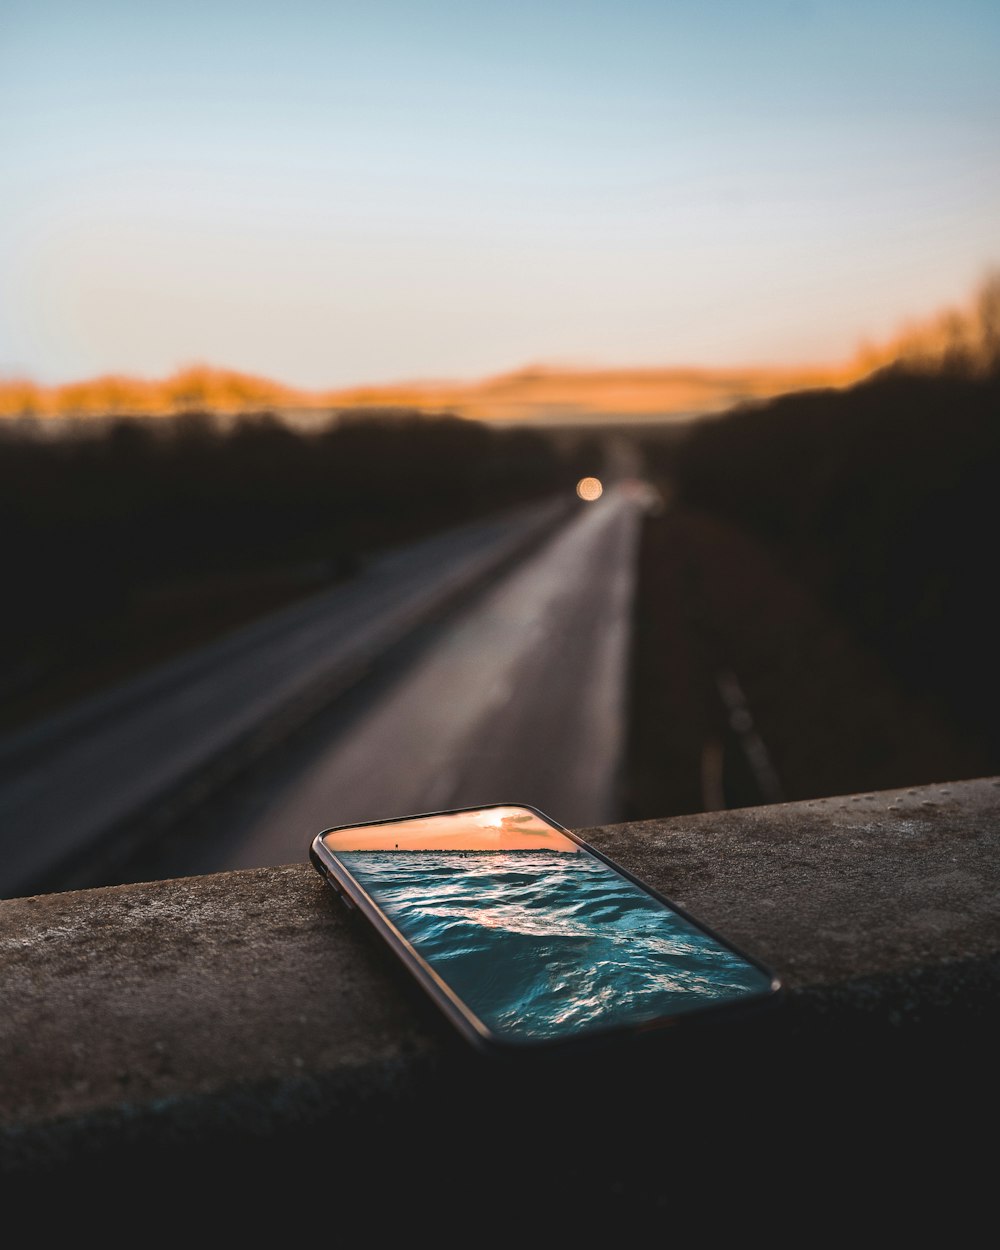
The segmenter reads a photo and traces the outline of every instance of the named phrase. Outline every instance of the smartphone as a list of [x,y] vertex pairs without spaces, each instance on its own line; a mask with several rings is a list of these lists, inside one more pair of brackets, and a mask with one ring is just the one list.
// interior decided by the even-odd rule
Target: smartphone
[[516,804],[457,809],[325,829],[310,843],[310,860],[349,908],[357,909],[467,1041],[493,1055],[534,1055],[607,1043],[675,1026],[684,1020],[707,1020],[777,1002],[783,987],[774,973],[532,805]]

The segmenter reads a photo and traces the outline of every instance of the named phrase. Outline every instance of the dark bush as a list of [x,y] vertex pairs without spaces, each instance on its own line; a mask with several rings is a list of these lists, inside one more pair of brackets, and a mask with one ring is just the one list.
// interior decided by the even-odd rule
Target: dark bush
[[801,393],[697,423],[677,444],[651,449],[684,504],[716,513],[766,541],[800,580],[812,587],[854,634],[876,651],[909,689],[923,692],[993,744],[1000,764],[1000,738],[995,711],[1000,697],[1000,670],[996,656],[1000,611],[994,586],[1000,517],[1000,370],[941,369],[935,372],[893,368],[849,389]]

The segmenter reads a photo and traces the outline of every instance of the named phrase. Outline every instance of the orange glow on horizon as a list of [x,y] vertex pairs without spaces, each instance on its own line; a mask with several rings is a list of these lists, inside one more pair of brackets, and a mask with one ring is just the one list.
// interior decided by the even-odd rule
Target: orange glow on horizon
[[354,409],[413,409],[451,413],[477,420],[524,421],[596,417],[687,416],[722,410],[743,401],[815,386],[848,384],[864,375],[862,368],[756,368],[724,370],[685,368],[607,369],[537,366],[473,383],[439,382],[377,385],[328,391],[300,391],[279,383],[205,366],[181,371],[160,381],[112,375],[47,388],[26,378],[0,379],[0,417],[79,418],[107,416],[170,416],[190,411],[230,416],[266,410],[291,415]]
[[1000,357],[1000,269],[985,280],[972,298],[964,306],[947,308],[928,318],[907,322],[894,338],[880,348],[862,348],[858,358],[872,368],[898,360],[918,369],[934,369],[949,360],[961,362],[973,372],[995,365]]
[[353,409],[393,408],[452,413],[480,421],[569,421],[611,417],[685,419],[798,390],[849,386],[896,360],[931,369],[946,359],[960,358],[972,367],[1000,353],[1000,274],[988,278],[966,307],[947,309],[930,318],[905,325],[887,344],[862,346],[853,359],[838,365],[797,366],[593,368],[539,365],[476,381],[416,381],[319,391],[298,389],[264,378],[199,364],[183,368],[164,380],[148,380],[114,374],[48,388],[25,378],[0,379],[0,417],[31,416],[70,419],[95,416],[157,416],[199,411],[225,415],[267,411],[289,416]]

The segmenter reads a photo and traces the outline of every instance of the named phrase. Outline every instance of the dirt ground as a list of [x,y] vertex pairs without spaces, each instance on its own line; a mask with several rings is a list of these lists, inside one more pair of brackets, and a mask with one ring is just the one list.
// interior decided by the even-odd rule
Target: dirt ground
[[900,689],[875,657],[859,646],[836,620],[791,579],[761,544],[714,517],[668,506],[647,519],[641,543],[631,680],[631,737],[627,775],[627,819],[639,819],[971,778],[991,773],[984,749],[917,693]]

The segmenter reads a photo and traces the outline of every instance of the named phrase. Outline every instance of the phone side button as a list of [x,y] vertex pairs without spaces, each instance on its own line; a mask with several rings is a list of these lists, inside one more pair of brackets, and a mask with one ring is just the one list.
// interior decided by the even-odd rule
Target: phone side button
[[333,890],[338,899],[342,902],[345,907],[350,910],[356,910],[355,904],[349,899],[344,891],[331,872],[325,866],[320,869],[325,879]]

